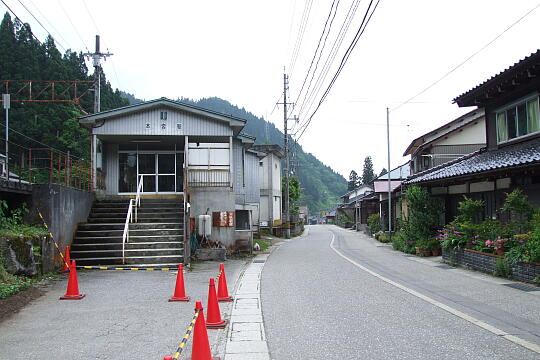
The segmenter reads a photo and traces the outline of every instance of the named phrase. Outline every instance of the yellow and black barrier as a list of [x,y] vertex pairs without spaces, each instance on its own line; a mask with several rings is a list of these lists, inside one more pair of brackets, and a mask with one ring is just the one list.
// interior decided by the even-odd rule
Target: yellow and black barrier
[[193,318],[188,327],[185,334],[182,339],[175,353],[172,357],[174,359],[179,359],[180,356],[185,347],[194,327],[194,325],[201,310],[197,309],[194,314]]
[[161,267],[122,267],[100,266],[77,266],[75,267],[79,269],[94,270],[104,270],[131,271],[168,271],[177,270],[177,268]]
[[49,233],[49,235],[53,242],[61,257],[63,262],[69,270],[70,265],[66,260],[63,253],[62,252],[54,238],[54,237],[48,226],[39,209],[37,209],[39,217],[40,217],[43,223],[43,224]]

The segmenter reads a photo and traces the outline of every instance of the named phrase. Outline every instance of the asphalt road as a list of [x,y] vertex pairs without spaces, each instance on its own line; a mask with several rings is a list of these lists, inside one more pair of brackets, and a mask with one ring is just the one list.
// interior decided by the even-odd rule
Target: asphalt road
[[[536,346],[540,345],[540,292],[526,292],[501,285],[510,281],[464,270],[441,268],[439,263],[414,257],[408,257],[363,235],[331,226],[310,226],[307,235],[285,242],[274,251],[267,261],[262,274],[261,293],[263,315],[271,358],[276,360],[323,359],[540,359],[539,354],[454,314],[461,314],[490,328],[499,330]],[[365,268],[360,268],[336,253],[330,246],[333,237],[335,250]],[[440,306],[456,311],[451,313]]]
[[[18,313],[0,324],[0,360],[17,360],[27,359],[54,360],[81,359],[140,360],[161,359],[165,356],[174,354],[192,318],[196,300],[203,300],[203,307],[207,307],[208,282],[210,277],[216,277],[219,271],[219,262],[205,262],[194,265],[194,270],[185,274],[186,293],[192,300],[188,303],[166,301],[174,292],[176,272],[149,271],[79,271],[79,290],[87,296],[79,301],[61,301],[57,299],[66,292],[66,277],[56,281],[47,289],[47,293],[24,308]],[[225,263],[229,291],[233,291],[235,283],[245,263],[239,260],[230,260]],[[224,351],[226,330],[210,330],[209,339],[214,355]],[[229,317],[231,303],[221,303],[220,307],[223,315]],[[181,358],[186,359],[191,352],[192,338]]]

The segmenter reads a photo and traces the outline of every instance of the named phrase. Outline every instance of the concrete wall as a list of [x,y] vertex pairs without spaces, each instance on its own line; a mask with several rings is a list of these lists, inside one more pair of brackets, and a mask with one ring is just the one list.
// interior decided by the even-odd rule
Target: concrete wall
[[[190,212],[190,216],[197,219],[199,215],[205,214],[208,208],[208,214],[212,216],[212,212],[221,211],[235,211],[235,194],[229,187],[219,188],[203,187],[205,188],[192,188],[191,192],[190,203],[191,207]],[[234,237],[235,227],[214,227],[213,225],[210,238],[215,241],[219,241],[226,247],[231,249],[234,245]]]
[[[78,190],[60,185],[52,184],[44,185],[33,185],[32,202],[30,209],[31,213],[34,217],[36,222],[40,221],[37,212],[39,208],[45,220],[59,247],[63,250],[67,245],[71,245],[78,223],[86,221],[95,198],[95,194],[84,191]],[[54,270],[54,260],[56,259],[58,265],[60,262],[60,257],[51,240],[43,244],[42,254],[51,254],[42,259],[44,272],[48,272]]]

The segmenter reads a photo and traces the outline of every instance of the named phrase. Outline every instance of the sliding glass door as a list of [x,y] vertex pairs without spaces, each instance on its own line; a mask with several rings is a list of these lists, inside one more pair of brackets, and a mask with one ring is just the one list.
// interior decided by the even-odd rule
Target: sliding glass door
[[137,189],[137,178],[142,179],[143,183],[143,193],[148,194],[165,194],[178,193],[183,191],[183,170],[184,154],[181,152],[169,152],[165,151],[155,152],[144,151],[146,152],[119,152],[119,193],[136,193]]

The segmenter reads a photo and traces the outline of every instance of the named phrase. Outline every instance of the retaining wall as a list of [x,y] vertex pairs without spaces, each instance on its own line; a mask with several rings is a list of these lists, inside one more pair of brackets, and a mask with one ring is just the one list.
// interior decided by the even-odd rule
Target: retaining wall
[[[477,270],[492,274],[495,272],[496,264],[497,259],[504,259],[504,257],[498,255],[485,253],[469,249],[463,249],[447,250],[443,249],[443,259],[446,261],[471,268]],[[540,276],[540,264],[532,263],[526,263],[518,262],[514,264],[509,264],[512,271],[512,278],[521,281],[533,283],[535,278]]]
[[[41,221],[37,214],[37,209],[39,209],[45,220],[59,247],[63,250],[67,245],[71,245],[78,223],[82,222],[86,222],[95,197],[94,193],[79,190],[55,184],[45,184],[43,185],[33,185],[32,194],[31,214],[37,224]],[[42,266],[43,272],[48,272],[54,270],[55,263],[60,264],[60,257],[51,240],[47,238],[42,244]]]

